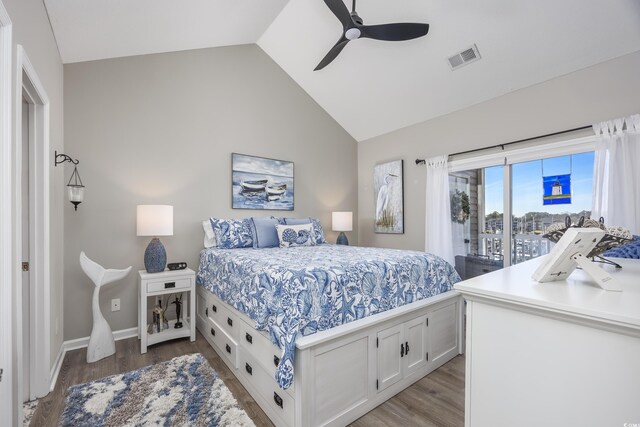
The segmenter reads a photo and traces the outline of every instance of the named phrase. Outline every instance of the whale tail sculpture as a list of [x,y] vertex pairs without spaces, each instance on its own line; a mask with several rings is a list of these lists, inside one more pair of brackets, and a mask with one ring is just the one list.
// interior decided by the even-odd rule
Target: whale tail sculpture
[[121,279],[128,275],[131,270],[131,266],[125,269],[118,270],[114,269],[105,269],[99,264],[87,257],[84,252],[80,252],[80,264],[82,269],[95,285],[92,302],[93,322],[93,326],[87,351],[87,362],[92,363],[115,353],[115,343],[111,329],[101,312],[99,304],[99,296],[100,288],[105,285]]

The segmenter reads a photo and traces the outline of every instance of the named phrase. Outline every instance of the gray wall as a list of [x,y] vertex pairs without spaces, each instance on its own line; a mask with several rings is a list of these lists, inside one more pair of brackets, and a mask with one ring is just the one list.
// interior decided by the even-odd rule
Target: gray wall
[[[363,246],[391,247],[418,250],[424,250],[425,166],[415,166],[414,159],[463,151],[583,126],[599,121],[640,112],[640,52],[628,55],[487,101],[478,105],[359,143],[358,150],[359,244]],[[375,164],[396,159],[405,159],[405,235],[377,234],[373,232],[374,211],[373,180],[373,168]]]
[[[201,221],[211,216],[236,218],[269,215],[314,216],[320,218],[329,240],[335,241],[336,233],[331,232],[331,211],[352,211],[357,219],[357,143],[255,44],[71,64],[64,66],[66,150],[80,160],[79,172],[86,187],[85,200],[76,211],[65,214],[65,340],[89,336],[92,322],[90,304],[93,285],[80,269],[77,259],[80,251],[107,267],[120,268],[133,265],[135,272],[122,281],[105,287],[101,294],[101,309],[114,331],[137,326],[137,270],[143,269],[143,253],[150,238],[136,237],[135,212],[137,204],[170,204],[174,206],[174,236],[162,238],[170,261],[185,261],[196,271],[203,238]],[[231,152],[295,161],[295,212],[231,210]],[[111,298],[121,298],[121,311],[112,313],[109,306]],[[355,231],[348,236],[353,243],[358,242]]]
[[[18,43],[23,46],[46,92],[50,102],[50,158],[53,159],[54,151],[64,151],[63,146],[63,68],[54,37],[48,19],[42,0],[2,0],[13,24],[13,41],[14,47],[13,64],[15,64],[15,47]],[[51,257],[50,262],[50,292],[51,298],[50,313],[51,367],[62,345],[63,329],[63,260],[63,212],[66,199],[64,187],[65,170],[61,167],[56,168],[50,163],[50,225],[51,229],[50,242]]]

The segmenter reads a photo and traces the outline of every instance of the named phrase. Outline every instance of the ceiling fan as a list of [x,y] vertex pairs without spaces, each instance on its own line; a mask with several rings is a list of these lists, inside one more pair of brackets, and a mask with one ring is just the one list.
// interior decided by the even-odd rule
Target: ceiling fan
[[376,25],[363,25],[363,21],[356,11],[356,0],[353,0],[351,13],[349,12],[342,0],[323,0],[326,4],[343,25],[343,33],[338,41],[316,67],[314,71],[321,70],[334,60],[346,45],[349,41],[364,37],[378,40],[393,41],[401,41],[414,39],[427,35],[429,28],[429,24],[419,23],[395,23]]

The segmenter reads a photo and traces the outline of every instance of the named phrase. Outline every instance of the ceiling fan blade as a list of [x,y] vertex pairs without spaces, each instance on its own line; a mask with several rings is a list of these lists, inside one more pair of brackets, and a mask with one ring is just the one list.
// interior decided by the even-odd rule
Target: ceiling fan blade
[[321,70],[334,60],[343,49],[349,41],[343,35],[340,39],[331,49],[319,63],[314,70],[315,71]]
[[323,0],[329,8],[334,14],[342,24],[345,30],[351,23],[351,16],[349,11],[345,5],[342,0]]
[[357,26],[361,31],[361,37],[389,41],[401,41],[415,39],[426,35],[429,30],[429,24],[417,23],[394,23],[390,24],[370,25]]

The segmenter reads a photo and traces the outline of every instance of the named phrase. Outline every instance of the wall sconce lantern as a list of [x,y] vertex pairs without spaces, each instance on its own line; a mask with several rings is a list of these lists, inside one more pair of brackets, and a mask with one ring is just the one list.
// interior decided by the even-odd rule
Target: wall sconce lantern
[[69,156],[65,154],[59,154],[55,151],[55,166],[62,163],[67,162],[74,164],[74,170],[67,185],[69,201],[73,204],[76,211],[77,211],[77,206],[83,201],[84,193],[84,186],[81,180],[77,168],[78,163],[79,165],[79,160],[74,160]]

